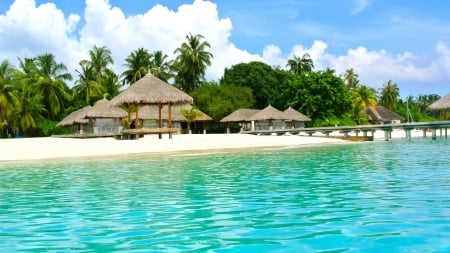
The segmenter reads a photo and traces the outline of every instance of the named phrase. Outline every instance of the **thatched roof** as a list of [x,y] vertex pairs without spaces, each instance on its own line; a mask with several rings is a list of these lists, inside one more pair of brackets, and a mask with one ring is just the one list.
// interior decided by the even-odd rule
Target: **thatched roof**
[[286,116],[286,120],[299,121],[311,121],[311,119],[305,115],[299,112],[291,107],[290,107],[283,112],[285,115]]
[[115,106],[112,105],[110,101],[105,98],[101,99],[102,100],[97,101],[95,105],[89,110],[88,110],[86,114],[86,118],[122,118],[127,117],[128,113],[124,110],[119,107]]
[[78,110],[74,111],[68,115],[55,126],[64,126],[76,124],[85,124],[89,122],[89,119],[85,118],[85,117],[87,113],[92,107],[89,105],[87,106],[82,108]]
[[403,117],[399,115],[385,107],[381,106],[376,106],[375,108],[370,106],[366,108],[366,112],[368,113],[372,120],[373,121],[381,122],[385,122],[397,120],[403,120]]
[[137,81],[125,90],[111,100],[112,105],[120,105],[128,103],[135,104],[156,104],[160,103],[164,104],[168,103],[179,104],[186,103],[193,104],[193,98],[187,94],[165,82],[150,74],[148,74]]
[[442,110],[449,109],[450,107],[450,94],[445,95],[447,96],[442,97],[430,105],[429,108],[431,110]]
[[270,105],[253,115],[248,119],[251,120],[257,120],[255,121],[262,120],[283,120],[287,119],[286,115],[281,111],[280,111]]
[[249,118],[260,111],[261,110],[255,109],[238,109],[225,117],[219,122],[241,122],[250,121]]
[[[145,120],[149,119],[158,120],[159,118],[159,110],[157,105],[145,105],[139,109],[138,115],[139,119],[143,119]],[[188,104],[177,104],[172,106],[171,107],[171,121],[186,121],[186,118],[181,114],[181,110],[185,108],[191,110],[192,106]],[[212,118],[203,112],[197,109],[194,109],[199,112],[199,116],[193,121],[209,121],[213,120]],[[161,109],[161,117],[164,121],[168,119],[168,105],[163,105]],[[136,119],[134,113],[131,117],[132,120]]]

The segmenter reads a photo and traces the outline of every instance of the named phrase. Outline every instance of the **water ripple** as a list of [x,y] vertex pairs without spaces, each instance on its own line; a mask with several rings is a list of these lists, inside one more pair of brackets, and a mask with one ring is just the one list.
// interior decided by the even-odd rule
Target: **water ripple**
[[[440,252],[450,251],[450,224],[450,168],[447,161],[448,144],[445,140],[431,143],[416,141],[368,143],[335,147],[318,147],[232,154],[214,154],[210,156],[192,157],[148,158],[116,160],[55,162],[0,165],[0,251],[5,252],[25,251],[30,252],[228,252],[238,251],[265,252],[355,252],[361,251]],[[411,157],[410,152],[421,150]]]

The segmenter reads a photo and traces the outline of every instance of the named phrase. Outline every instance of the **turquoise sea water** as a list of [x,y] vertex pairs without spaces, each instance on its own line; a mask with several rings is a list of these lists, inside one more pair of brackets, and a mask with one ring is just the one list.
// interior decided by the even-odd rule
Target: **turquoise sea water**
[[0,163],[0,252],[450,252],[450,148],[448,140],[415,139],[409,140],[370,142],[335,146],[261,150],[193,156],[142,157],[95,160],[46,161],[21,163]]

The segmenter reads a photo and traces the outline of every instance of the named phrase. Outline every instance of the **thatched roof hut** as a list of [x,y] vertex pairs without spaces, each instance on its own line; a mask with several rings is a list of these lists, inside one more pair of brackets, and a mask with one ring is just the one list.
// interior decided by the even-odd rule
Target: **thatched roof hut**
[[87,112],[92,108],[89,104],[88,106],[82,108],[78,110],[74,111],[68,115],[55,126],[65,126],[77,124],[86,124],[90,121],[86,117]]
[[248,119],[257,121],[264,120],[270,120],[268,121],[275,120],[286,120],[287,118],[285,114],[281,111],[275,108],[270,105],[267,106],[267,107],[253,115]]
[[137,125],[139,117],[139,105],[156,104],[159,106],[159,119],[161,119],[161,113],[162,105],[167,104],[168,106],[168,113],[169,127],[171,127],[171,106],[174,104],[193,104],[193,98],[182,91],[159,79],[151,74],[148,74],[137,81],[110,101],[114,105],[128,104],[128,120],[131,121],[131,115],[130,117],[131,110],[130,105],[133,104],[137,105],[135,113],[135,124]]
[[261,110],[255,109],[238,109],[220,120],[220,122],[243,122],[250,121],[249,118],[260,111]]
[[431,110],[445,110],[450,108],[450,93],[442,97],[430,105],[429,108]]
[[403,117],[399,115],[385,107],[381,106],[377,105],[379,106],[373,107],[370,106],[366,108],[366,111],[369,115],[373,123],[388,123],[399,122],[404,119]]
[[286,118],[285,120],[290,121],[311,121],[311,119],[307,116],[294,109],[291,107],[290,107],[283,112]]
[[192,104],[193,102],[193,98],[184,92],[161,80],[151,74],[147,74],[147,75],[137,81],[125,90],[111,100],[111,103],[115,105],[129,104],[169,104],[167,103],[176,104],[181,104],[185,103]]
[[95,105],[87,111],[86,116],[86,118],[122,118],[127,117],[127,112],[121,108],[117,106],[113,106],[110,101],[105,98],[102,99],[98,101],[97,101]]

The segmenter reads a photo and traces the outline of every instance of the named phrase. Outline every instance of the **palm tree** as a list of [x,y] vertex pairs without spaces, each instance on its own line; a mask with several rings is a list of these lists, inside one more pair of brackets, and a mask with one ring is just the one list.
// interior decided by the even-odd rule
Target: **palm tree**
[[11,127],[14,132],[26,133],[31,130],[37,128],[37,123],[45,118],[42,116],[47,113],[45,107],[43,94],[37,94],[29,87],[27,82],[22,82],[17,85],[18,98],[18,102],[13,115],[11,115]]
[[206,67],[211,65],[211,60],[213,57],[212,53],[205,51],[211,46],[207,41],[203,41],[203,36],[199,34],[194,36],[190,34],[186,36],[187,42],[182,43],[181,47],[177,48],[173,53],[177,55],[173,64],[173,65],[177,72],[178,72],[175,80],[177,84],[181,86],[182,90],[189,93],[191,91],[201,83],[204,79]]
[[94,70],[92,65],[90,64],[80,62],[81,71],[77,70],[76,71],[78,74],[78,79],[75,84],[73,88],[74,92],[77,97],[85,102],[85,105],[91,105],[91,102],[98,100],[104,94],[105,90],[103,86],[96,81]]
[[97,77],[97,79],[100,79],[108,68],[108,66],[114,64],[111,51],[105,46],[99,47],[95,46],[89,51],[90,59],[91,60],[83,60],[82,59],[81,64],[87,64],[92,65],[92,66],[94,73]]
[[396,106],[398,101],[399,93],[399,89],[397,85],[390,80],[388,82],[384,84],[381,91],[380,104],[391,110],[393,110]]
[[344,76],[344,81],[346,82],[347,86],[349,89],[353,89],[357,87],[359,85],[358,74],[355,73],[353,68],[349,68],[351,69],[347,69]]
[[185,117],[187,121],[188,131],[189,134],[192,134],[191,126],[191,122],[193,122],[197,117],[201,116],[201,114],[199,110],[193,107],[189,108],[185,108],[181,109],[180,114]]
[[354,105],[360,110],[364,110],[365,109],[369,106],[373,106],[372,107],[377,105],[377,100],[376,91],[372,88],[368,87],[364,85],[359,86],[353,90],[352,94],[353,100]]
[[138,80],[146,75],[149,71],[150,65],[151,65],[150,56],[149,52],[143,48],[139,48],[134,51],[124,60],[127,62],[123,65],[127,68],[121,75],[123,79],[123,83],[131,85]]
[[158,50],[151,54],[150,55],[150,72],[156,77],[166,82],[172,77],[172,75],[170,65],[167,59],[169,57],[160,50]]
[[70,101],[71,97],[66,81],[72,80],[72,76],[67,71],[67,67],[62,63],[57,63],[53,55],[48,53],[36,57],[31,60],[26,58],[25,61],[20,61],[25,74],[25,81],[30,87],[35,95],[41,95],[44,101],[44,105],[47,112],[47,118],[51,119],[55,119],[59,112],[63,110],[66,102]]
[[309,54],[308,53],[304,53],[302,57],[297,57],[299,56],[294,55],[292,59],[289,59],[286,66],[289,67],[289,71],[293,72],[293,73],[298,75],[303,74],[310,73],[314,68],[313,60],[311,59]]
[[17,98],[14,91],[14,84],[13,84],[17,70],[13,68],[9,61],[5,60],[0,63],[0,128],[3,123],[11,114],[17,102]]

